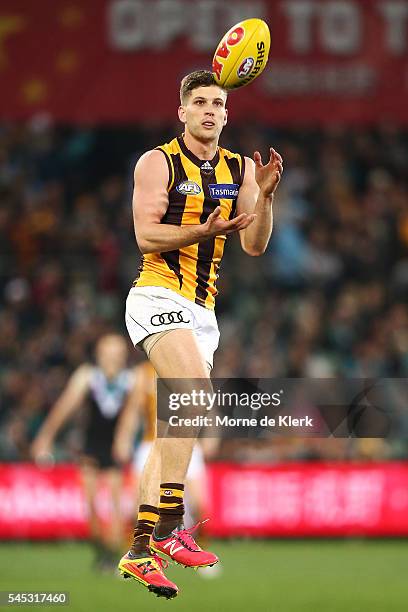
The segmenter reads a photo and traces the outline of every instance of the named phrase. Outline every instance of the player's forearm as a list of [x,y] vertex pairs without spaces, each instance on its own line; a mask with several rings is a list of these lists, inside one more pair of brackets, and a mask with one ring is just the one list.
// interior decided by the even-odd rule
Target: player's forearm
[[244,249],[246,253],[252,256],[258,256],[263,254],[266,249],[272,232],[273,224],[273,196],[263,196],[260,192],[254,211],[256,217],[252,223],[245,229],[244,238]]
[[126,406],[123,411],[118,421],[117,426],[115,432],[115,437],[122,440],[134,437],[137,427],[139,423],[139,419],[137,411],[133,407]]
[[150,224],[136,232],[137,243],[142,254],[165,252],[179,249],[202,241],[210,237],[206,235],[203,225],[178,226],[167,224]]
[[41,440],[42,444],[52,445],[58,431],[59,427],[55,427],[54,424],[47,419],[40,429],[37,435],[36,439]]
[[47,418],[41,428],[39,434],[43,438],[52,443],[55,437],[70,415],[73,411],[73,407],[71,405],[63,404],[56,404],[51,414]]

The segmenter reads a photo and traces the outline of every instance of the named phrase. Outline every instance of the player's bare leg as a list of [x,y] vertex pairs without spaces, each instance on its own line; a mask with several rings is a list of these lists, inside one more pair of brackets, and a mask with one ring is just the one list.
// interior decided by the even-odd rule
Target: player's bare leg
[[[193,332],[188,329],[177,329],[170,332],[161,338],[154,346],[150,354],[149,358],[159,377],[163,379],[186,379],[185,385],[181,383],[186,391],[190,390],[190,381],[197,379],[208,379],[208,391],[212,390],[207,365],[201,353]],[[196,437],[181,438],[171,437],[162,439],[161,450],[161,459],[162,465],[161,472],[162,482],[174,481],[184,483],[194,446],[196,442]],[[194,435],[194,430],[190,429],[189,434]]]
[[[168,436],[161,441],[161,482],[160,487],[159,518],[150,541],[150,548],[161,554],[165,554],[173,560],[186,566],[197,567],[211,565],[218,561],[216,556],[201,550],[192,537],[191,530],[185,530],[183,525],[184,507],[183,501],[185,480],[193,449],[199,430],[189,428],[186,432],[186,437]],[[170,332],[161,338],[152,348],[149,358],[160,378],[166,379],[171,392],[188,392],[193,390],[195,380],[200,378],[203,391],[211,392],[212,388],[207,365],[201,353],[194,332],[188,329],[177,329]]]
[[[183,529],[183,518],[184,508],[182,500],[185,479],[195,440],[193,436],[189,438],[177,438],[165,439],[162,430],[153,444],[147,462],[143,471],[140,486],[140,503],[137,525],[133,544],[130,550],[120,561],[119,568],[124,577],[130,576],[142,583],[159,596],[174,597],[178,591],[176,585],[168,581],[161,570],[159,558],[151,556],[152,541],[150,537],[150,549],[145,553],[141,552],[145,545],[144,540],[149,530],[153,530],[161,511],[161,524],[166,536],[171,535],[170,542],[178,540],[178,545],[172,548],[170,558],[189,566],[207,565],[217,562],[217,557],[211,553],[206,553],[197,546],[189,532]],[[174,330],[161,338],[151,350],[150,359],[158,374],[162,378],[176,379],[176,384],[181,379],[186,379],[182,384],[187,391],[190,379],[207,379],[211,388],[206,364],[199,350],[195,336],[191,330]],[[171,512],[166,514],[167,508],[157,509],[158,493],[162,485],[166,483],[165,478],[172,478],[170,482],[179,487],[176,508],[171,508]],[[156,548],[159,552],[169,538],[165,537],[154,542]],[[171,534],[174,530],[178,531],[175,535]],[[158,352],[159,345],[162,350]]]
[[105,470],[105,474],[110,492],[110,496],[112,504],[112,513],[113,519],[111,522],[111,528],[109,544],[112,551],[116,553],[119,550],[123,543],[123,539],[124,527],[121,506],[121,496],[123,485],[123,477],[121,471],[115,468]]
[[161,474],[161,448],[163,440],[161,439],[156,439],[153,442],[141,476],[139,488],[139,497],[143,502],[152,506],[158,506],[159,496],[159,490]]
[[96,507],[96,497],[99,475],[99,471],[94,464],[87,460],[83,460],[81,467],[81,477],[84,495],[88,511],[88,521],[92,545],[93,545],[95,552],[95,565],[99,567],[104,558],[105,552],[105,547],[102,536],[99,519]]

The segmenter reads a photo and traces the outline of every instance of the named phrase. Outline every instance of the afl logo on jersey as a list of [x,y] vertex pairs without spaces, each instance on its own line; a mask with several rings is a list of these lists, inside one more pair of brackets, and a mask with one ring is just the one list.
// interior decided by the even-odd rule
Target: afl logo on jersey
[[210,195],[212,199],[234,199],[238,196],[239,190],[239,184],[209,184]]
[[176,190],[180,193],[187,196],[188,195],[197,195],[201,192],[201,188],[196,182],[189,180],[185,181],[184,181],[178,185],[177,184]]

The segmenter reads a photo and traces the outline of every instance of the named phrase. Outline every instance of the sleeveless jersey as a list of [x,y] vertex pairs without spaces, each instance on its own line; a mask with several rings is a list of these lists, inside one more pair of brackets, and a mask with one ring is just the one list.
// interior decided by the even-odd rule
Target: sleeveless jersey
[[129,370],[122,370],[114,380],[108,380],[100,368],[94,367],[92,373],[88,397],[88,403],[90,407],[89,419],[86,434],[88,444],[97,445],[106,445],[111,446],[116,425],[119,415],[126,402],[129,393],[132,386],[132,376]]
[[[169,205],[160,223],[182,226],[203,224],[217,206],[221,206],[221,217],[225,220],[231,220],[235,213],[238,194],[243,180],[245,166],[244,157],[219,147],[213,160],[200,160],[186,146],[182,137],[177,137],[169,143],[156,147],[165,154],[169,171],[168,195]],[[216,291],[216,282],[227,235],[220,235],[206,241],[168,252],[145,254],[134,286],[158,286],[168,288],[204,307],[214,309]]]

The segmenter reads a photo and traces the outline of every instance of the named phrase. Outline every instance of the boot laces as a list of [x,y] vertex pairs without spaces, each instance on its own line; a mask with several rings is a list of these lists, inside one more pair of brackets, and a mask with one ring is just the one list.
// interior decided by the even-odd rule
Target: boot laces
[[193,526],[189,528],[173,532],[173,534],[181,544],[191,552],[197,552],[201,550],[198,546],[191,534],[202,524],[206,523],[210,519],[206,519],[203,521],[199,521]]
[[142,573],[144,575],[152,571],[158,571],[160,572],[168,567],[168,562],[155,553],[152,553],[151,556],[153,558],[140,564],[139,563],[137,567],[142,568],[143,566]]

